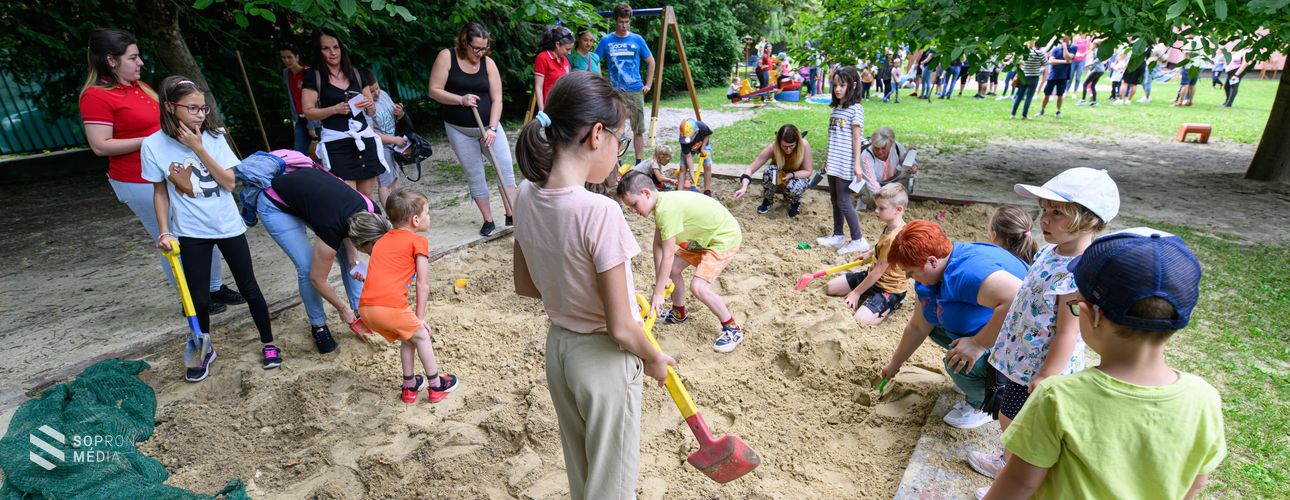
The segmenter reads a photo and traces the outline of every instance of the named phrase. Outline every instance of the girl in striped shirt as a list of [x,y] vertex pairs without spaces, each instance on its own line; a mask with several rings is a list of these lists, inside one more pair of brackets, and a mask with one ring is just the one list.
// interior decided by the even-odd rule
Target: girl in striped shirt
[[[840,246],[838,253],[866,252],[871,246],[861,233],[861,229],[849,188],[850,183],[860,175],[860,154],[863,144],[864,111],[860,101],[861,90],[859,73],[854,66],[846,66],[837,71],[832,81],[833,97],[830,105],[833,109],[829,121],[826,163],[833,216],[833,234],[816,239],[820,246]],[[850,230],[851,240],[846,243],[842,228],[844,218]]]

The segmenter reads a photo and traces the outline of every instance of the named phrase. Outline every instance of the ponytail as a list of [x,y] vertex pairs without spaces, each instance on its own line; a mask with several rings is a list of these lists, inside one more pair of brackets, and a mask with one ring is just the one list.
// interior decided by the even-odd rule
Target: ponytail
[[539,112],[538,117],[526,123],[520,131],[516,147],[516,159],[524,178],[541,186],[549,178],[553,165],[563,150],[579,143],[591,127],[598,123],[611,128],[617,127],[623,123],[626,117],[626,104],[616,90],[602,76],[589,72],[579,71],[566,74],[558,80],[548,94],[546,107],[550,115]]
[[995,212],[990,221],[990,231],[993,236],[993,243],[1008,251],[1029,266],[1039,250],[1039,246],[1032,233],[1033,221],[1029,215],[1022,209],[1014,206],[1000,206]]

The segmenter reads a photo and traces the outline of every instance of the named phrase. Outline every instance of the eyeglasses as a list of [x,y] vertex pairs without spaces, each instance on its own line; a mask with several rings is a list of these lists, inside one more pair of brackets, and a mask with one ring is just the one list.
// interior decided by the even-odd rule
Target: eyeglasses
[[[631,136],[625,134],[625,128],[623,132],[614,131],[603,124],[605,131],[609,132],[617,138],[619,142],[619,149],[617,155],[618,157],[622,157],[628,148],[632,140]],[[590,130],[579,142],[579,144],[583,144],[591,137],[592,133]]]
[[1073,316],[1078,317],[1080,316],[1080,311],[1079,304],[1083,303],[1088,304],[1090,308],[1096,307],[1096,305],[1086,300],[1082,299],[1072,299],[1074,300],[1067,301],[1066,304]]
[[171,104],[177,107],[182,108],[187,110],[190,114],[195,115],[199,114],[206,115],[210,113],[211,109],[210,105],[186,105],[175,102],[171,102]]
[[482,55],[487,52],[491,49],[491,44],[481,47],[477,47],[470,44],[470,49],[476,54]]

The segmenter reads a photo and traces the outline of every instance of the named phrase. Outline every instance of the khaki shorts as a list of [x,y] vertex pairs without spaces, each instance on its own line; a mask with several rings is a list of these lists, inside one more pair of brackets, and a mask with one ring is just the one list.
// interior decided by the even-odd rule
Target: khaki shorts
[[709,283],[713,283],[720,274],[730,263],[738,251],[738,246],[729,250],[717,251],[707,249],[692,251],[679,247],[675,255],[696,267],[694,276],[703,279]]
[[425,326],[408,307],[398,308],[375,306],[361,306],[358,312],[366,326],[383,337],[390,342],[394,342],[398,340],[407,341],[420,329]]
[[644,93],[641,91],[630,92],[624,90],[621,94],[628,104],[629,117],[633,134],[643,135],[647,132],[644,115]]

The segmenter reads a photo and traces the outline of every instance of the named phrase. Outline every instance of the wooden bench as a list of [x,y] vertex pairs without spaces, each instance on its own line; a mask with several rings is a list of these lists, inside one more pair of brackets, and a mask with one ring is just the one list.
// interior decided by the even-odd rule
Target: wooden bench
[[1208,124],[1194,123],[1183,123],[1177,131],[1176,140],[1180,142],[1185,142],[1186,137],[1190,134],[1198,134],[1197,142],[1202,143],[1207,143],[1212,130],[1212,126]]

